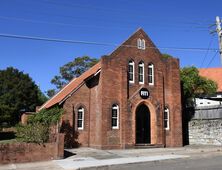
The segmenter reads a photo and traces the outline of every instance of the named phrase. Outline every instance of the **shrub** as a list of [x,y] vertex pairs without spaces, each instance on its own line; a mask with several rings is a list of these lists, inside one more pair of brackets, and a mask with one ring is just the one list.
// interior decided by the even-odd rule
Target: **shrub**
[[55,125],[59,120],[64,110],[57,107],[54,108],[48,109],[44,109],[34,115],[31,116],[28,120],[28,124],[26,125],[18,125],[17,127],[17,131],[16,135],[19,140],[24,142],[43,143],[47,142],[49,138],[49,134],[50,128],[51,125]]
[[19,141],[31,143],[31,142],[36,143],[44,143],[48,141],[49,137],[49,131],[48,127],[41,123],[37,122],[36,122],[32,124],[22,125],[17,125],[17,132],[16,134],[17,138]]

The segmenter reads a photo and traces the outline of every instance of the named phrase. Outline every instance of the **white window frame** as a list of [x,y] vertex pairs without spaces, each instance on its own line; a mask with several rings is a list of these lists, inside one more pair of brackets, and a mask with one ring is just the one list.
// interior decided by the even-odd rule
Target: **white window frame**
[[142,41],[139,37],[139,39],[137,39],[137,47],[138,49],[142,49]]
[[146,40],[142,39],[141,44],[141,49],[145,50],[146,48],[145,41]]
[[[111,117],[111,121],[112,129],[119,129],[119,106],[117,104],[113,104],[115,105],[112,105],[112,110]],[[117,119],[117,125],[115,126],[113,126],[113,122],[112,124],[114,118]],[[113,117],[113,112],[114,108],[117,112],[117,117]]]
[[[85,108],[81,107],[78,109],[77,116],[77,126],[78,130],[83,130],[84,128],[84,109]],[[80,128],[78,125],[78,121],[81,120],[82,124],[82,125]],[[82,119],[79,119],[79,112],[83,113],[82,114]]]
[[[170,128],[170,117],[169,110],[166,106],[164,109],[164,116],[163,114],[164,118],[164,126],[165,130],[169,130]],[[165,121],[167,122],[166,126],[167,125],[165,128]],[[167,118],[165,118],[165,117],[165,112],[167,116]]]
[[[149,85],[154,85],[154,66],[151,62],[148,66],[148,81]],[[149,69],[151,68],[152,70],[152,74],[150,75]],[[152,81],[153,82],[149,82],[150,78],[151,75]]]
[[128,73],[130,78],[130,74],[134,75],[133,76],[133,79],[128,81],[130,82],[128,83],[134,83],[135,81],[135,65],[134,61],[131,60],[130,62],[129,60],[128,67],[132,66],[133,70],[132,68],[132,73],[129,72],[129,67],[128,69]]
[[[144,84],[144,63],[142,62],[140,62],[138,66],[138,73],[139,84]],[[140,73],[140,66],[142,69],[142,73]],[[141,82],[139,77],[142,76],[142,80]]]

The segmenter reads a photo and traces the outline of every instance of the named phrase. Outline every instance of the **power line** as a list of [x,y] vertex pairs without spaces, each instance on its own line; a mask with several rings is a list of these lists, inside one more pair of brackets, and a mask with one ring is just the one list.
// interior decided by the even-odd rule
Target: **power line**
[[[167,30],[164,28],[168,28],[171,30],[181,31],[185,32],[202,31],[208,31],[206,23],[203,23],[203,21],[194,21],[185,22],[180,20],[175,23],[175,19],[173,22],[169,23],[169,22],[165,23],[161,22],[155,20],[151,22],[146,22],[141,24],[140,22],[133,22],[126,19],[121,19],[122,14],[117,17],[112,17],[108,19],[106,18],[102,18],[100,17],[104,15],[99,15],[99,17],[95,18],[95,22],[102,21],[100,26],[100,24],[98,24],[88,25],[89,21],[86,25],[82,25],[76,24],[77,22],[74,24],[58,22],[54,22],[40,21],[33,20],[21,18],[9,17],[2,16],[1,18],[4,19],[12,19],[18,21],[37,23],[52,24],[62,26],[81,27],[85,28],[106,29],[114,29],[125,30],[129,30],[129,28],[134,29],[138,27],[143,26],[153,25],[153,22],[157,23],[154,25],[156,25],[155,29],[162,29]],[[99,7],[99,9],[112,10],[117,10],[116,8],[114,9],[94,6],[88,6],[69,3],[65,3],[45,0],[41,1],[32,1],[37,4],[40,3],[44,4],[44,8],[46,4],[54,4],[58,6],[62,6],[64,5],[68,7],[75,7],[94,9],[94,8],[98,10]],[[42,14],[50,15],[54,17],[60,17],[83,21],[83,20],[90,21],[94,20],[91,15],[83,16],[78,15],[72,16],[61,14],[49,13],[47,9],[42,12],[42,11],[37,9],[38,11],[38,16]],[[154,18],[149,15],[135,15],[138,17],[151,17],[152,20]],[[121,26],[119,26],[113,27],[113,22],[120,24],[121,24]],[[25,3],[19,0],[19,4],[27,5],[28,0]],[[33,14],[33,8],[31,8],[32,10],[30,11],[28,10],[29,13]],[[165,21],[170,18],[163,18],[164,22]],[[180,25],[176,24],[178,23],[182,23]],[[126,10],[124,9],[117,9],[120,10]],[[106,25],[105,27],[104,25],[104,21]],[[122,25],[123,23],[125,23],[123,27]],[[28,8],[24,10],[27,11]],[[35,7],[37,6],[36,4]],[[200,25],[203,24],[205,25]]]
[[207,68],[208,68],[215,58],[217,54],[219,51],[220,50],[217,50],[211,59],[207,66]]
[[31,40],[46,41],[54,42],[67,43],[82,44],[100,45],[107,46],[113,46],[113,44],[105,43],[101,43],[86,41],[69,40],[62,39],[50,38],[43,37],[27,36],[20,35],[10,34],[0,34],[0,37],[13,38],[22,39]]
[[[21,39],[30,40],[44,41],[53,42],[65,43],[80,44],[96,45],[101,46],[113,46],[117,47],[121,46],[131,48],[137,48],[137,46],[131,45],[121,45],[110,43],[104,43],[89,41],[70,40],[63,39],[51,38],[42,37],[28,36],[27,36],[11,34],[4,34],[0,33],[0,37],[11,38]],[[156,49],[169,50],[176,50],[193,51],[205,51],[209,50],[210,51],[214,51],[218,52],[218,49],[212,48],[204,48],[186,47],[151,47],[147,46],[146,48]]]
[[[60,2],[60,3],[53,1],[47,0],[43,0],[41,1],[37,1],[41,3],[44,3],[58,6],[62,7],[60,6],[69,7],[69,8],[72,7],[83,8],[92,10],[92,9],[96,10],[111,11],[116,12],[120,12],[121,14],[125,12],[131,12],[129,13],[133,12],[130,10],[115,8],[110,8],[94,6],[91,5],[91,6],[75,4]],[[188,24],[194,24],[199,25],[204,23],[204,24],[212,22],[209,20],[210,21],[205,20],[199,21],[201,20],[197,21],[198,20],[191,22],[190,21],[185,23]],[[147,15],[140,15],[140,17],[144,18],[145,16],[145,18],[150,17],[148,18],[153,18],[153,16]],[[181,19],[185,19],[182,17],[177,17],[179,16],[175,17],[176,18]],[[136,9],[139,11],[142,9]]]
[[[19,21],[24,22],[39,23],[44,24],[52,24],[62,26],[79,27],[84,27],[84,28],[88,27],[92,28],[96,28],[99,29],[97,28],[108,29],[106,28],[111,29],[121,29],[128,30],[129,28],[130,27],[125,28],[127,27],[111,27],[99,26],[83,25],[71,24],[59,22],[51,22],[35,20],[28,19],[22,18],[12,17],[4,16],[0,16],[0,19],[9,20]],[[199,31],[209,31],[206,29],[200,29],[203,28],[207,28],[205,27],[189,27],[182,30],[185,31],[190,31],[194,30]],[[167,27],[165,24],[164,27]],[[178,28],[180,29],[179,26]],[[162,29],[162,26],[161,27]]]
[[9,20],[19,21],[26,22],[36,23],[47,24],[52,24],[62,26],[78,27],[85,27],[83,28],[87,27],[100,28],[104,28],[102,29],[106,28],[107,30],[107,28],[111,29],[115,28],[120,29],[127,29],[129,28],[117,27],[106,27],[96,26],[82,25],[72,24],[57,22],[49,22],[45,21],[33,20],[23,18],[11,17],[4,16],[0,16],[0,19]]
[[[35,1],[39,3],[56,5],[61,7],[62,6],[72,7],[85,8],[89,8],[90,10],[94,9],[98,10],[99,9],[109,10],[113,11],[118,10],[115,7],[115,9],[100,7],[80,5],[77,4],[63,3],[60,2],[60,3],[52,1]],[[207,29],[203,30],[204,29],[200,30],[200,28],[205,28],[209,27],[207,26],[208,24],[207,23],[203,23],[203,21],[190,21],[189,19],[189,22],[181,22],[181,20],[180,19],[179,23],[191,26],[186,28],[189,29],[194,29],[200,31],[207,31]],[[75,19],[91,19],[89,18],[83,17],[78,15],[78,17],[74,16],[61,15],[46,13],[44,12],[45,14],[59,17]],[[159,22],[157,22],[157,25],[161,25],[161,27],[166,27],[167,25],[172,27],[174,28],[179,25],[177,24],[175,24],[175,19],[172,25],[172,23],[164,23],[162,24]],[[120,18],[120,15],[112,21],[121,23],[125,22],[125,23],[141,25],[140,23],[136,23],[131,21],[132,20],[126,22],[125,18],[124,21],[122,19],[118,21],[115,20]],[[139,15],[136,17],[141,17],[145,18],[149,17],[149,18],[153,19],[153,17],[149,15]],[[105,18],[101,19],[101,16],[100,14],[99,18],[100,19],[96,18],[96,21],[101,20],[106,21],[104,22],[109,21],[110,23],[110,18],[108,21],[107,18]],[[121,17],[123,12],[124,15],[124,10],[126,9],[118,9],[120,12],[121,10]],[[38,9],[38,14],[39,16],[40,12]],[[181,28],[183,28],[185,27],[181,25]],[[201,26],[201,24],[204,24],[204,26]],[[166,19],[167,18],[164,18],[164,22]],[[31,12],[33,13],[33,8]],[[21,1],[18,2],[21,3]],[[194,26],[195,24],[197,26]],[[22,3],[25,4],[27,3]],[[113,16],[112,19],[114,18]],[[153,20],[152,22],[154,22]],[[192,26],[190,25],[194,25]]]
[[[202,67],[204,63],[209,52],[209,50],[207,50],[203,59],[201,63],[200,68]],[[208,48],[206,49],[210,49],[211,45],[213,41],[214,35],[211,37],[210,43],[209,41]]]
[[210,65],[213,61],[217,55],[217,52],[218,54],[219,50],[217,50],[214,55],[213,55],[206,68],[206,69],[203,70],[204,74],[208,75],[207,74],[209,73],[207,73],[208,71],[207,67],[208,69]]

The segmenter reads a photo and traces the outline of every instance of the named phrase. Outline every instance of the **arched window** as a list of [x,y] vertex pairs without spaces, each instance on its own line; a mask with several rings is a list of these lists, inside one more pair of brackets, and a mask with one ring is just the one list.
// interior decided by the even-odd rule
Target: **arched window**
[[138,66],[138,70],[139,80],[139,84],[144,84],[144,63],[142,62],[140,62]]
[[112,129],[119,129],[119,106],[117,104],[113,104],[115,105],[112,105],[112,123],[111,121],[112,125]]
[[137,38],[137,48],[140,49],[145,50],[146,46],[145,48],[145,40],[143,38],[141,41],[140,37],[138,40]]
[[164,109],[164,128],[167,130],[169,130],[169,110],[166,106]]
[[129,61],[128,69],[129,79],[129,83],[134,83],[134,76],[135,78],[134,73],[134,62],[133,61]]
[[77,126],[78,130],[83,130],[84,128],[84,109],[85,108],[81,107],[78,109],[77,120]]
[[138,49],[142,49],[142,41],[139,37],[139,39],[137,39],[137,47]]
[[145,50],[146,46],[145,45],[145,41],[146,40],[142,39],[141,44],[141,49]]
[[149,85],[154,85],[154,66],[151,62],[148,66],[148,81]]

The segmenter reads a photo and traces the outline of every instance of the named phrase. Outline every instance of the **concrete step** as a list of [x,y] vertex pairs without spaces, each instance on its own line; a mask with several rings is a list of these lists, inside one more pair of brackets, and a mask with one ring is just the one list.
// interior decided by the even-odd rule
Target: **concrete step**
[[148,144],[144,143],[146,144],[137,144],[135,145],[135,149],[139,149],[152,148],[162,148],[165,146],[162,144]]

